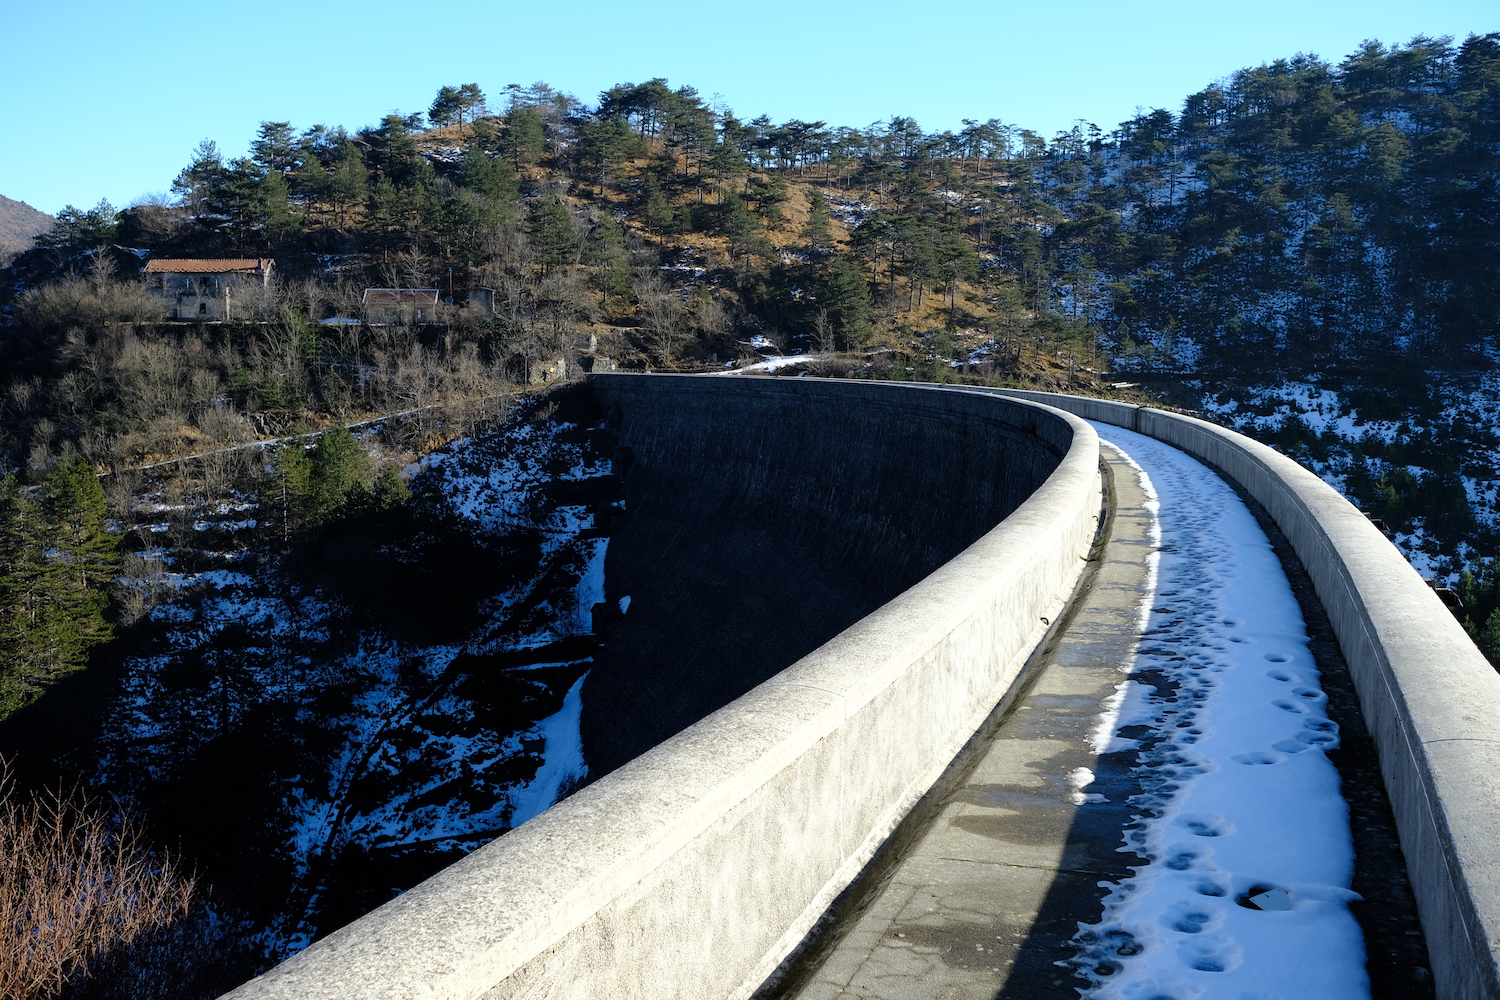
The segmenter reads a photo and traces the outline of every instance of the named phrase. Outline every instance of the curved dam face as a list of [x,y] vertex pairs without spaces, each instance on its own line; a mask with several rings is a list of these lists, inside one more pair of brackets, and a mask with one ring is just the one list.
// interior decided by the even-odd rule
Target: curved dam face
[[619,512],[606,526],[610,540],[584,726],[594,783],[232,993],[233,998],[452,997],[750,998],[819,920],[994,710],[1015,692],[1029,656],[1066,606],[1094,547],[1101,508],[1099,437],[1082,416],[1160,440],[1216,469],[1264,507],[1309,575],[1343,653],[1377,753],[1441,998],[1500,997],[1500,791],[1500,678],[1388,540],[1324,482],[1263,445],[1191,417],[1126,404],[1038,393],[904,384],[605,375],[585,386],[612,436],[615,479],[600,486]]
[[[1067,445],[1054,429],[1043,436],[1026,410],[975,406],[973,397],[872,383],[605,374],[586,383],[616,439],[614,463],[624,509],[610,519],[603,644],[583,689],[584,756],[592,779],[608,773],[753,688],[923,579],[1012,513],[1055,470]],[[613,613],[627,597],[625,614]]]
[[614,480],[598,487],[610,509],[603,599],[593,608],[597,648],[583,692],[582,728],[592,784],[230,994],[237,998],[604,996],[617,998],[750,997],[815,924],[1015,686],[1033,651],[1071,597],[1097,535],[1102,499],[1097,435],[1087,423],[1057,409],[951,387],[686,376],[601,376],[586,384],[612,440]]

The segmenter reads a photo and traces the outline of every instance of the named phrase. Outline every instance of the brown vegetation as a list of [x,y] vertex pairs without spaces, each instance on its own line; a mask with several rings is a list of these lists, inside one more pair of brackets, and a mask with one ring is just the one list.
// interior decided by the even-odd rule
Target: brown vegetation
[[195,879],[181,874],[173,857],[150,849],[140,825],[124,811],[104,808],[78,791],[53,791],[20,798],[4,770],[0,770],[0,997],[10,1000],[56,996],[70,979],[85,977],[115,949],[124,948],[143,935],[174,922],[187,913],[195,892]]

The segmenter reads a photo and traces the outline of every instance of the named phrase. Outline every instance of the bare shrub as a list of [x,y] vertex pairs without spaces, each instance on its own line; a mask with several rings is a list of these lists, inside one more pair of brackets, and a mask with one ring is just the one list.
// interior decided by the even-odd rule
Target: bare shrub
[[176,859],[150,851],[141,828],[125,811],[103,808],[77,789],[18,796],[5,766],[0,761],[0,998],[55,997],[70,978],[85,976],[114,949],[124,947],[144,933],[171,924],[189,911],[196,881],[178,870]]
[[155,605],[174,598],[179,592],[175,578],[169,575],[167,565],[153,549],[141,553],[129,552],[124,554],[120,575],[110,591],[122,625],[129,626],[145,616]]
[[644,329],[651,345],[664,362],[670,363],[676,359],[691,335],[693,318],[691,310],[680,291],[676,290],[657,272],[638,268],[633,286],[635,295],[640,303]]
[[116,281],[105,258],[101,256],[91,274],[66,278],[24,293],[20,300],[21,313],[30,324],[40,329],[65,329],[72,326],[94,329],[115,321],[140,323],[159,321],[164,313],[162,300],[151,295],[139,281]]

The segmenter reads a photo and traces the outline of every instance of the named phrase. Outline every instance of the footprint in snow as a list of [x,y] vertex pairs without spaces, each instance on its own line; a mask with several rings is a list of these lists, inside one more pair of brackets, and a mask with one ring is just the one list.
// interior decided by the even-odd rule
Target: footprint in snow
[[1206,813],[1189,813],[1178,816],[1174,822],[1198,837],[1211,838],[1232,835],[1236,828],[1222,816]]
[[1208,858],[1212,856],[1214,850],[1200,846],[1174,845],[1167,850],[1162,863],[1169,869],[1175,871],[1185,871],[1197,867],[1203,867]]
[[1247,765],[1270,765],[1282,763],[1286,758],[1284,753],[1273,751],[1253,751],[1251,752],[1232,756],[1230,760]]
[[1331,750],[1338,746],[1339,741],[1337,724],[1330,720],[1319,718],[1312,718],[1305,721],[1302,731],[1292,738],[1282,740],[1273,744],[1273,750],[1286,753],[1297,753],[1312,748]]
[[1196,935],[1213,929],[1224,921],[1224,911],[1216,906],[1193,902],[1181,902],[1175,904],[1164,913],[1161,919],[1162,925],[1179,933]]
[[1178,959],[1192,969],[1204,972],[1227,972],[1239,965],[1242,958],[1242,949],[1230,939],[1217,935],[1195,935],[1178,946]]

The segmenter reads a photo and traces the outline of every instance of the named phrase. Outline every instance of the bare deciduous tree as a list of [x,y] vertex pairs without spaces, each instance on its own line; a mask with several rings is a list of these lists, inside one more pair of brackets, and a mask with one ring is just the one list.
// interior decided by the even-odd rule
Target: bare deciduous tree
[[633,284],[636,297],[640,304],[646,332],[652,345],[663,360],[669,363],[675,359],[691,334],[693,316],[681,293],[670,286],[658,271],[639,269]]
[[106,810],[79,791],[35,794],[22,799],[16,793],[4,763],[0,761],[0,995],[9,998],[56,996],[70,977],[86,976],[113,949],[126,946],[144,933],[169,924],[187,913],[194,895],[195,879],[179,872],[175,858],[150,850],[140,826],[123,812]]

